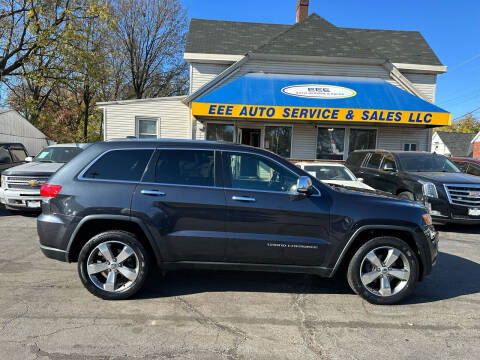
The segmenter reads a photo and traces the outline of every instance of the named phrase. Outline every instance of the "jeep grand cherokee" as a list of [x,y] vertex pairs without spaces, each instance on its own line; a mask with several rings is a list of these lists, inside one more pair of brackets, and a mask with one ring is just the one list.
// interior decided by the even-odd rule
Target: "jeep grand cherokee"
[[197,268],[298,272],[330,277],[343,270],[353,291],[374,304],[394,304],[412,293],[415,283],[431,272],[437,256],[438,237],[424,208],[416,202],[360,191],[329,187],[286,160],[268,151],[245,146],[214,142],[153,140],[97,143],[88,148],[63,167],[42,186],[43,211],[37,222],[41,249],[46,256],[63,261],[77,262],[80,279],[91,293],[105,299],[125,299],[136,293],[144,283],[148,272],[155,265],[163,269]]

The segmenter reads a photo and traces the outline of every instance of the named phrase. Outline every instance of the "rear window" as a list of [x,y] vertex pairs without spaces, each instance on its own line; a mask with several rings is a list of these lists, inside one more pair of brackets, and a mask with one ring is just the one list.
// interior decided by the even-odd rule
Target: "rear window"
[[349,156],[345,163],[346,166],[355,167],[360,167],[366,154],[365,152],[351,152]]
[[139,150],[116,150],[108,152],[95,162],[83,175],[84,178],[93,179],[111,180],[130,181],[140,181],[147,164],[153,152],[151,149]]
[[155,178],[157,183],[202,186],[215,186],[214,175],[214,163],[215,165],[214,151],[198,150],[162,150],[157,161]]
[[382,160],[383,156],[381,153],[373,153],[367,163],[366,167],[372,169],[378,169]]

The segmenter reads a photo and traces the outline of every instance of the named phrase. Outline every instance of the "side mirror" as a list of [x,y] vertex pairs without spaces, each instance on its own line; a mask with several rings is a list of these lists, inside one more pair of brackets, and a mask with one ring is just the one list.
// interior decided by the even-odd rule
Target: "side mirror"
[[308,195],[312,192],[312,182],[310,178],[306,176],[301,176],[297,181],[297,192],[300,193]]
[[25,158],[25,162],[32,162],[33,161],[33,157],[29,156]]
[[364,179],[362,178],[357,178],[358,181],[363,183],[364,181]]

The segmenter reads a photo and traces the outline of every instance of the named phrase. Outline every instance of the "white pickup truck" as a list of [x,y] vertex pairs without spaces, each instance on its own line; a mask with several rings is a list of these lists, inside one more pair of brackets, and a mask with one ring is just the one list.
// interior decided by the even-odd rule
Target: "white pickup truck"
[[59,144],[50,146],[41,151],[36,157],[24,159],[28,162],[18,166],[12,167],[2,172],[1,176],[0,197],[0,201],[7,209],[14,210],[41,210],[41,204],[40,188],[49,178],[53,174],[61,167],[90,144],[75,143],[77,144]]

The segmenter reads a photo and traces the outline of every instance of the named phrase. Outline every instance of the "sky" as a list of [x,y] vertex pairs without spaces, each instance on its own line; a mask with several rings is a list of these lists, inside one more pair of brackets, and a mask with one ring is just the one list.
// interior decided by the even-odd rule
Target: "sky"
[[[315,12],[336,26],[396,30],[411,30],[420,31],[443,64],[447,66],[447,73],[438,76],[437,83],[436,104],[452,113],[452,118],[455,119],[475,110],[474,115],[480,118],[480,0],[408,0],[396,1],[374,0],[310,0],[310,13]],[[187,10],[189,18],[198,18],[220,20],[290,24],[295,23],[295,11],[297,0],[181,0]]]

